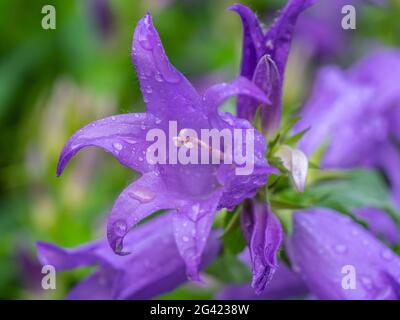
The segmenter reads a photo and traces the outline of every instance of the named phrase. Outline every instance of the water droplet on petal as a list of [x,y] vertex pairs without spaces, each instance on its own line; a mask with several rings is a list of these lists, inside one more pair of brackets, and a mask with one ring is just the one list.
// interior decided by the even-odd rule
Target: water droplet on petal
[[366,277],[368,276],[363,276],[361,279],[361,281],[365,288],[369,290],[373,288],[373,283],[371,279],[372,278]]
[[113,225],[114,231],[117,236],[121,237],[125,236],[125,235],[127,231],[127,225],[125,221],[123,220],[116,220]]
[[121,151],[123,148],[122,144],[117,142],[115,143],[113,143],[113,147],[118,151]]
[[186,236],[183,236],[182,239],[184,242],[188,242],[189,240],[190,239]]
[[155,193],[146,188],[142,187],[138,187],[133,190],[129,192],[128,193],[129,196],[134,199],[137,200],[142,203],[146,203],[149,202],[155,198]]
[[384,249],[381,254],[382,258],[389,261],[390,260],[393,258],[393,254],[391,250],[389,249]]
[[156,66],[159,72],[162,76],[166,82],[172,83],[176,83],[180,81],[180,77],[179,73],[175,69],[169,62],[162,47],[158,46],[156,46],[153,52],[154,52],[153,56],[155,60]]
[[136,31],[137,32],[138,40],[143,49],[148,50],[152,50],[156,39],[156,35],[155,35],[150,22],[150,17],[146,16],[141,24],[138,25]]
[[347,251],[347,247],[345,245],[341,244],[335,246],[335,251],[338,253],[342,254],[346,252]]
[[163,82],[163,80],[162,76],[158,73],[156,73],[155,76],[155,80],[158,82]]

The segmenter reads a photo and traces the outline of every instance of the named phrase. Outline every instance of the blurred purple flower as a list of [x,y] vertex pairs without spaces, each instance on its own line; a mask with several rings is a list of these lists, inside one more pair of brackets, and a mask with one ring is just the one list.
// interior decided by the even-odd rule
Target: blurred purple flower
[[[379,241],[366,230],[348,217],[327,209],[317,208],[295,213],[294,217],[293,234],[287,242],[287,247],[295,271],[301,274],[310,291],[320,299],[364,299],[371,300],[380,299],[400,299],[400,293],[398,289],[400,285],[400,257]],[[353,276],[354,286],[349,288],[345,283],[349,275]],[[354,272],[350,275],[349,268]]]
[[[242,59],[240,75],[252,81],[266,93],[269,99],[268,103],[264,103],[261,110],[261,115],[263,131],[267,133],[272,133],[279,127],[280,123],[282,104],[282,97],[284,74],[294,29],[298,16],[307,8],[313,4],[315,0],[289,0],[280,14],[268,31],[264,32],[261,25],[256,16],[249,8],[238,3],[229,9],[235,11],[240,15],[243,26],[243,40]],[[251,121],[255,115],[259,102],[249,97],[239,96],[237,103],[237,112],[238,116]]]
[[367,56],[349,70],[345,71],[333,66],[325,67],[320,70],[310,98],[301,112],[302,118],[295,129],[299,131],[311,127],[310,131],[302,138],[299,145],[302,150],[309,155],[313,153],[325,143],[327,147],[321,163],[324,168],[352,168],[357,166],[381,168],[385,173],[391,186],[394,200],[400,205],[400,153],[394,141],[399,141],[398,129],[397,125],[400,121],[400,114],[398,106],[400,102],[400,92],[398,88],[400,69],[400,51],[387,49],[375,52]]
[[379,238],[393,245],[398,244],[400,240],[400,233],[395,222],[393,220],[385,211],[379,209],[368,207],[365,208],[355,209],[354,214],[358,217],[366,221],[368,225],[368,229],[375,235]]
[[239,284],[226,286],[217,296],[218,299],[229,300],[269,300],[288,299],[306,295],[308,293],[308,289],[300,276],[293,272],[285,265],[282,262],[277,269],[273,277],[263,293],[259,294],[255,294],[253,288],[249,285],[245,285]]
[[[84,266],[98,265],[95,271],[73,288],[68,295],[67,299],[148,299],[169,291],[186,281],[185,266],[174,241],[173,226],[173,213],[166,213],[141,225],[127,235],[124,244],[133,252],[126,256],[116,256],[109,246],[106,240],[101,240],[88,243],[72,249],[64,249],[49,243],[38,242],[37,246],[39,258],[43,265],[49,264],[54,266],[57,271],[69,270]],[[220,247],[220,243],[217,239],[217,232],[213,231],[210,236],[204,251],[202,268],[211,262],[218,254]]]
[[113,26],[114,19],[111,9],[110,5],[108,0],[88,0],[88,7],[89,13],[96,27],[100,34],[104,36],[108,36],[111,33]]
[[244,236],[248,244],[250,256],[251,265],[253,276],[252,286],[255,290],[256,294],[261,294],[272,278],[278,266],[278,261],[277,254],[280,247],[283,236],[283,232],[280,222],[273,213],[270,206],[265,203],[250,201],[245,206],[241,215],[241,223]]
[[344,16],[341,9],[346,5],[351,5],[355,7],[357,14],[357,19],[360,12],[361,7],[370,4],[379,5],[383,5],[387,2],[384,0],[324,0],[316,2],[312,8],[299,17],[295,32],[295,41],[299,42],[303,49],[310,51],[311,55],[315,57],[325,58],[334,57],[351,45],[351,35],[355,33],[348,30],[343,30],[341,21]]
[[[161,209],[174,209],[174,234],[179,251],[186,263],[188,276],[198,280],[197,270],[215,214],[221,208],[231,209],[245,199],[255,195],[258,188],[266,183],[268,173],[270,169],[264,157],[266,146],[265,140],[260,133],[254,131],[254,169],[251,175],[236,175],[235,168],[243,166],[236,163],[230,164],[153,164],[146,161],[146,150],[153,142],[145,141],[148,130],[156,128],[168,133],[170,121],[177,121],[177,132],[185,128],[193,129],[200,136],[200,129],[232,130],[237,129],[252,129],[250,123],[242,119],[237,119],[230,114],[218,112],[218,106],[230,96],[239,94],[248,95],[265,103],[267,99],[264,93],[246,78],[240,77],[230,84],[224,83],[211,86],[201,97],[186,78],[176,69],[169,62],[157,32],[153,25],[151,15],[147,14],[139,21],[134,34],[132,48],[132,59],[137,71],[142,92],[147,108],[147,113],[122,114],[96,121],[82,128],[69,139],[61,153],[57,170],[57,176],[61,174],[68,161],[81,149],[88,146],[97,146],[114,155],[121,164],[141,173],[140,178],[133,182],[120,194],[111,211],[107,226],[107,236],[112,249],[119,254],[126,254],[123,250],[123,239],[131,228],[144,218]],[[244,148],[246,143],[242,138]],[[169,141],[170,146],[175,142]]]

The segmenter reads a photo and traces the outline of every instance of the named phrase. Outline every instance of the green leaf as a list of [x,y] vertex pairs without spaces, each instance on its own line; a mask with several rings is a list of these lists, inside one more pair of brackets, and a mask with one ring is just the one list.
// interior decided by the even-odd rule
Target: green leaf
[[285,139],[284,144],[290,145],[292,146],[296,144],[304,135],[306,133],[309,131],[310,127],[303,130],[292,136]]
[[247,265],[240,261],[237,256],[230,254],[225,252],[210,265],[206,270],[207,273],[213,276],[220,281],[224,283],[249,283],[251,280],[251,273]]
[[[400,215],[391,202],[387,186],[378,172],[370,170],[362,170],[360,169],[347,172],[334,177],[329,175],[325,178],[333,178],[333,180],[319,180],[306,188],[305,192],[299,194],[291,190],[287,190],[275,195],[271,202],[276,208],[293,209],[305,207],[327,207],[350,216],[359,223],[365,226],[365,222],[356,218],[353,214],[353,210],[357,208],[368,207],[378,208],[384,210],[399,224],[400,222]],[[337,177],[343,177],[339,180]]]
[[233,212],[226,212],[224,219],[224,231],[221,237],[223,241],[224,247],[224,251],[232,254],[236,254],[242,252],[246,245],[246,242],[243,236],[242,231],[240,225],[240,215],[241,209],[237,206]]
[[282,136],[286,136],[288,133],[293,127],[301,118],[302,117],[298,116],[296,117],[290,118],[287,123],[283,125],[280,131],[280,135]]

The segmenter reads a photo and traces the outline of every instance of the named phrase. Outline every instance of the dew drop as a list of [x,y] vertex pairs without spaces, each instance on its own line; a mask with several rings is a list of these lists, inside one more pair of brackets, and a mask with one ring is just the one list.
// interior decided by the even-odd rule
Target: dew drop
[[371,278],[370,278],[366,276],[365,276],[361,278],[361,281],[365,288],[369,290],[372,289],[373,285]]
[[390,249],[384,249],[381,254],[382,258],[388,261],[392,259],[393,255],[393,254]]
[[346,252],[347,251],[347,247],[345,245],[341,244],[335,246],[335,251],[338,253],[342,254]]
[[128,195],[132,198],[142,203],[147,203],[154,199],[155,195],[154,193],[146,188],[142,187],[138,187],[132,191],[128,192]]
[[127,225],[125,221],[123,220],[118,220],[113,223],[114,231],[115,232],[117,236],[121,237],[125,236],[127,229]]
[[161,83],[162,81],[163,83],[163,79],[161,75],[162,74],[157,73],[155,75],[155,79],[156,81]]
[[188,242],[189,240],[190,239],[186,236],[183,236],[182,239],[184,242]]
[[123,148],[122,144],[121,144],[117,142],[112,144],[114,145],[113,146],[116,150],[121,151]]
[[165,81],[169,83],[176,83],[180,81],[180,76],[179,74],[169,62],[161,46],[156,46],[154,49],[153,54],[156,66],[159,72],[162,76]]
[[139,24],[137,28],[138,40],[143,49],[148,50],[152,50],[154,46],[155,34],[154,36],[153,31],[151,28],[150,19],[149,17],[145,17],[145,19],[142,24]]
[[266,43],[267,48],[271,50],[273,50],[274,46],[272,40],[268,40]]

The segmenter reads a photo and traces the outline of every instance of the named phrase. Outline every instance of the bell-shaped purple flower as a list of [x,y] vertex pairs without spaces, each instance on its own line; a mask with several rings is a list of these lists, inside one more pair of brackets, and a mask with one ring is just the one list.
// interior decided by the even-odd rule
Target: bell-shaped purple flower
[[387,49],[371,53],[350,69],[345,71],[333,66],[325,67],[320,70],[310,98],[306,103],[301,113],[302,119],[297,125],[296,130],[310,129],[300,142],[300,147],[306,154],[310,155],[323,145],[327,145],[326,151],[322,159],[322,166],[326,168],[352,168],[357,166],[382,168],[389,180],[394,198],[400,205],[400,154],[392,140],[399,140],[398,129],[396,124],[400,123],[400,113],[397,108],[400,101],[400,92],[397,85],[400,72],[400,51]]
[[[263,103],[261,111],[261,117],[263,130],[267,133],[272,133],[279,127],[280,123],[282,104],[282,98],[284,74],[294,30],[297,19],[300,13],[313,4],[315,0],[289,0],[278,17],[268,31],[264,32],[261,25],[254,12],[246,6],[239,4],[234,5],[230,9],[237,12],[240,15],[243,26],[243,43],[241,68],[240,75],[251,80],[265,92],[269,99],[268,103]],[[249,97],[240,96],[237,102],[237,110],[238,116],[247,119],[251,121],[256,113],[259,102]]]
[[[54,266],[57,271],[68,270],[84,266],[98,265],[94,272],[72,289],[67,298],[76,299],[148,299],[171,290],[186,281],[185,265],[179,253],[174,239],[173,224],[173,213],[168,213],[152,219],[141,225],[127,235],[125,239],[125,246],[132,251],[130,255],[122,256],[116,255],[109,246],[106,240],[101,240],[88,243],[72,249],[66,249],[47,243],[39,242],[37,246],[39,259],[43,265],[49,264]],[[212,232],[204,251],[202,267],[206,265],[216,257],[221,247],[217,237],[217,232]]]
[[317,208],[310,210],[294,213],[293,233],[287,243],[291,260],[295,270],[301,275],[312,293],[321,299],[400,299],[399,287],[400,283],[400,257],[378,240],[370,233],[348,217],[327,209]]
[[[169,62],[157,32],[153,25],[150,14],[146,14],[138,23],[134,34],[132,48],[132,59],[137,71],[142,93],[147,107],[147,113],[134,113],[117,115],[93,122],[81,129],[71,137],[62,150],[56,175],[61,174],[68,161],[81,149],[88,146],[99,147],[112,154],[124,165],[141,173],[141,177],[131,184],[120,194],[111,211],[107,227],[107,236],[112,249],[119,254],[127,254],[123,250],[123,240],[129,230],[141,220],[158,210],[167,209],[174,211],[173,223],[175,239],[180,253],[186,262],[188,276],[197,280],[197,270],[216,211],[223,207],[231,209],[245,199],[254,196],[258,188],[266,183],[268,173],[270,169],[265,159],[266,143],[262,135],[253,129],[249,122],[218,111],[218,106],[232,95],[247,95],[264,103],[268,102],[266,95],[250,81],[241,76],[231,83],[224,83],[211,86],[201,97],[186,78]],[[250,142],[255,148],[250,164],[254,168],[249,175],[238,175],[235,170],[245,166],[234,159],[231,163],[176,163],[177,152],[187,153],[193,146],[206,149],[207,158],[217,155],[222,156],[225,151],[222,147],[215,148],[205,141],[192,136],[179,136],[184,131],[190,131],[200,138],[202,129],[224,131],[234,135],[235,128],[244,134],[235,143],[241,145],[244,151]],[[148,161],[147,153],[155,141],[147,139],[147,135],[152,128],[165,133],[177,132],[164,141],[168,151],[160,152],[159,156],[165,160],[155,163]],[[255,135],[249,142],[244,136],[248,129]],[[199,160],[200,154],[194,159]]]
[[281,244],[283,236],[283,232],[280,222],[273,213],[270,206],[265,203],[250,201],[245,206],[241,215],[241,224],[244,236],[248,245],[253,276],[252,286],[255,290],[256,294],[261,294],[272,278],[278,266],[278,261],[277,254]]

